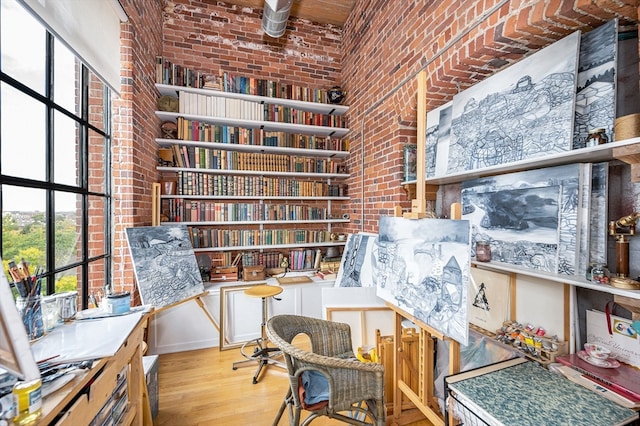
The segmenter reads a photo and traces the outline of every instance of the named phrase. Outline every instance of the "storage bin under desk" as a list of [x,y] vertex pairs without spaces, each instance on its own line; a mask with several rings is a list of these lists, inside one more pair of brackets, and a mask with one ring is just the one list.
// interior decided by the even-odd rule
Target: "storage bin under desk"
[[484,424],[493,426],[514,425],[524,426],[555,425],[576,425],[607,426],[628,424],[638,419],[638,413],[623,407],[559,375],[551,372],[533,361],[517,358],[446,377],[445,384],[447,399],[446,403],[448,414],[452,412],[455,417],[462,420],[464,424]]

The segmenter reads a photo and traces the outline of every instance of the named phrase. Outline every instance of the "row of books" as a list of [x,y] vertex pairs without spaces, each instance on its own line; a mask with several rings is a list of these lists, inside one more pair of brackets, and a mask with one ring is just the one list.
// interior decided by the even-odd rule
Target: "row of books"
[[341,162],[325,158],[315,158],[277,154],[231,151],[175,144],[171,146],[174,162],[178,167],[189,168],[221,170],[237,170],[283,172],[324,173],[337,173]]
[[340,196],[346,195],[346,185],[330,184],[325,182],[303,181],[285,178],[261,176],[242,176],[206,174],[194,172],[178,171],[177,195],[235,196],[303,196],[307,197]]
[[206,94],[189,92],[182,90],[179,93],[179,113],[183,114],[213,117],[223,117],[231,119],[237,119],[259,121],[267,121],[283,123],[308,125],[343,128],[347,126],[343,116],[317,113],[294,108],[290,106],[271,104],[247,100],[215,96],[214,92],[210,95]]
[[289,253],[289,266],[291,270],[303,270],[318,269],[322,256],[321,250],[317,249],[292,249]]
[[280,267],[284,254],[281,252],[272,251],[268,252],[251,251],[251,252],[245,250],[242,254],[242,266],[252,266],[263,265],[267,268],[276,268]]
[[258,229],[254,230],[242,229],[227,230],[223,229],[205,228],[188,226],[191,241],[194,248],[235,247],[243,246],[264,245],[297,244],[329,242],[331,239],[331,233],[326,230],[304,229]]
[[190,120],[183,117],[177,117],[177,138],[181,140],[262,146],[266,146],[309,149],[344,151],[349,151],[349,141],[345,139],[340,139],[322,136],[293,134],[284,132],[269,131],[257,128],[244,128],[211,124],[196,120]]
[[328,103],[329,98],[327,89],[305,87],[264,79],[260,79],[228,73],[221,70],[216,73],[200,71],[174,63],[161,56],[156,56],[156,70],[155,77],[156,83],[197,88],[207,88],[229,92],[288,99],[320,103]]
[[162,207],[162,213],[167,216],[170,222],[187,222],[206,221],[210,222],[235,221],[315,220],[322,220],[328,217],[327,208],[302,205],[272,204],[256,202],[252,203],[231,203],[208,201],[200,201],[177,199],[163,200]]

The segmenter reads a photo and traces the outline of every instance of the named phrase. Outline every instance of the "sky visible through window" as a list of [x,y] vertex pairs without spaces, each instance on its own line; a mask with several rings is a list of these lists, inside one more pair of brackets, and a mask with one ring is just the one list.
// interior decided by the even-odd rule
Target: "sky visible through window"
[[[7,84],[1,84],[2,111],[1,145],[2,171],[4,175],[45,181],[46,143],[45,139],[46,108],[40,103],[12,88]],[[2,17],[1,30],[1,62],[3,72],[44,95],[45,79],[45,31],[42,25],[14,0],[1,0],[0,4]],[[77,169],[68,165],[75,165],[75,140],[68,141],[76,135],[75,123],[69,119],[57,119],[60,114],[56,114],[54,137],[58,148],[55,152],[57,166],[55,172],[56,182],[76,185]],[[4,186],[3,195],[3,211],[45,211],[45,194],[41,190]],[[55,102],[68,108],[75,105],[75,79],[73,75],[60,75],[55,81]],[[60,43],[56,42],[55,69],[60,73],[64,72],[73,73],[75,66],[75,59],[72,53]],[[57,196],[56,201],[56,212],[76,211],[76,196]]]

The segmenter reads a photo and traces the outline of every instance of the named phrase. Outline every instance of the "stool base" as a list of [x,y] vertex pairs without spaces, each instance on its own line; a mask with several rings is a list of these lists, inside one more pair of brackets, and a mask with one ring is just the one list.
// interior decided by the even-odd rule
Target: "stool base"
[[[274,365],[282,368],[286,368],[285,363],[275,358],[282,357],[282,353],[278,348],[268,347],[268,339],[258,338],[243,344],[240,350],[241,354],[246,358],[245,360],[237,361],[233,363],[232,369],[235,370],[239,367],[258,362],[258,367],[253,377],[252,383],[257,385],[260,374],[264,367],[271,365]],[[246,347],[252,344],[256,344],[252,354],[247,354],[245,351]]]

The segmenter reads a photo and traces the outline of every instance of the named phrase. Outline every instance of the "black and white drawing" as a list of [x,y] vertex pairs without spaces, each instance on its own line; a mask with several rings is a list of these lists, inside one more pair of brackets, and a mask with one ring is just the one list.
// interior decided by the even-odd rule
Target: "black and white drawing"
[[427,113],[426,122],[426,153],[425,164],[426,162],[425,174],[426,178],[444,175],[446,172],[451,126],[452,101],[451,101]]
[[456,95],[453,100],[453,113],[447,170],[447,174],[485,168],[554,153],[570,150],[574,123],[575,94],[580,32],[575,32],[568,36]]
[[591,165],[571,164],[562,166],[501,175],[463,182],[461,194],[462,204],[462,217],[471,223],[472,242],[482,240],[490,242],[493,260],[509,263],[532,269],[567,275],[575,275],[578,264],[578,253],[582,230],[580,209],[583,205],[583,187],[581,183],[584,168]]
[[613,20],[601,26],[582,35],[580,47],[575,116],[575,127],[573,137],[573,149],[584,148],[589,129],[605,128],[609,141],[613,141],[613,127],[615,120],[616,102],[615,98],[616,86],[616,66],[618,26],[617,20]]
[[374,279],[376,283],[376,294],[384,300],[398,307],[433,328],[465,345],[468,341],[468,294],[470,259],[470,242],[469,222],[465,220],[425,219],[407,219],[396,217],[381,217],[379,223],[379,233],[374,250]]
[[142,227],[127,228],[126,233],[142,303],[158,307],[168,306],[204,292],[204,286],[186,226],[150,226]]
[[375,284],[373,278],[373,252],[374,244],[377,234],[359,233],[357,234],[349,234],[342,255],[340,268],[336,276],[335,287],[373,287]]
[[592,164],[592,173],[591,196],[589,220],[589,237],[590,241],[588,250],[589,254],[588,262],[607,264],[607,249],[608,227],[607,215],[608,197],[609,164],[605,162]]
[[471,268],[469,291],[470,296],[469,301],[469,322],[490,332],[496,332],[508,318],[508,314],[510,287],[510,278],[509,274],[502,273],[478,268]]

